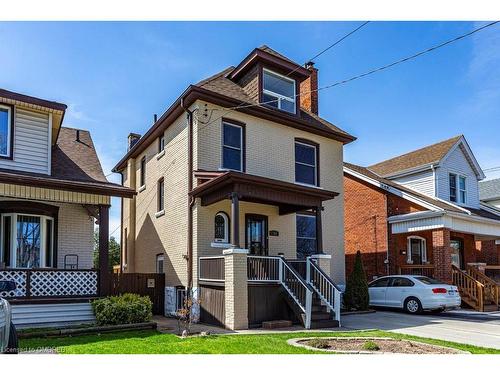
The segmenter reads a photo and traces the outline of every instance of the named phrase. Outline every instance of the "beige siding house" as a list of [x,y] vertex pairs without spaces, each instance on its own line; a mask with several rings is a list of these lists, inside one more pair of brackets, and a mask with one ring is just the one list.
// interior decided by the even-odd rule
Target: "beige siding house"
[[[302,321],[306,327],[323,324],[328,320],[338,325],[339,317],[335,316],[334,298],[338,298],[338,284],[344,284],[343,166],[343,146],[356,138],[318,116],[317,71],[310,63],[304,68],[264,45],[254,50],[236,67],[231,67],[188,88],[142,137],[135,134],[129,135],[129,150],[114,169],[123,175],[123,185],[138,192],[136,198],[124,202],[122,218],[123,272],[164,272],[166,280],[166,314],[173,314],[181,305],[186,292],[201,301],[200,320],[235,328],[258,325],[267,320],[286,319]],[[311,304],[324,306],[323,316],[311,314]],[[316,282],[323,279],[325,291]]]
[[[0,293],[1,297],[8,298],[13,306],[13,322],[18,325],[59,323],[68,321],[81,321],[91,318],[89,299],[105,293],[109,286],[107,258],[108,244],[108,221],[111,196],[132,197],[135,193],[130,189],[106,181],[89,132],[62,126],[66,105],[0,89],[0,280],[13,280],[17,286],[17,290]],[[97,221],[101,235],[99,248],[102,260],[99,271],[95,269],[93,260],[94,242],[94,225]],[[67,302],[75,303],[69,311],[59,306],[68,306]]]

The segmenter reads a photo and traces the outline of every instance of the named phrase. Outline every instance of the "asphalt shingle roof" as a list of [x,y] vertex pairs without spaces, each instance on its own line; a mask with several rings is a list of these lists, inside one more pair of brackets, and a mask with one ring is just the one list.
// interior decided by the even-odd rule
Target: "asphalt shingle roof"
[[389,176],[395,173],[415,168],[421,166],[439,162],[458,141],[462,136],[460,135],[441,142],[389,159],[370,166],[367,168],[381,176]]
[[491,180],[484,181],[480,181],[479,184],[479,190],[480,200],[486,201],[489,200],[500,199],[500,178]]

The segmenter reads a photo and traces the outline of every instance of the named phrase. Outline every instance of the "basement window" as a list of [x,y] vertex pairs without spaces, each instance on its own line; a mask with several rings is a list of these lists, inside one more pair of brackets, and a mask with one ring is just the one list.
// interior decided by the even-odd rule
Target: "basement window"
[[295,80],[289,78],[266,69],[263,69],[263,85],[262,102],[268,105],[287,112],[295,114],[296,112],[296,101],[295,97],[296,93]]

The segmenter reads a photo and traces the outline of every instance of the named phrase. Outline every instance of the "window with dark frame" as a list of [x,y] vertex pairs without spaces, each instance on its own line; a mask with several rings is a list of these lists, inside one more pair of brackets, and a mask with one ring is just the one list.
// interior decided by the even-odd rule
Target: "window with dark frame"
[[450,201],[453,202],[457,202],[457,175],[452,173],[450,173],[449,176],[449,193]]
[[10,158],[12,149],[11,141],[12,127],[12,109],[10,106],[0,105],[0,157]]
[[317,146],[303,142],[295,141],[295,182],[304,184],[317,186],[318,184]]
[[317,243],[316,222],[316,218],[314,215],[302,214],[296,214],[296,243],[297,259],[303,259],[309,256],[317,253]]
[[232,170],[243,172],[244,170],[244,151],[243,126],[227,122],[223,122],[222,147],[222,168]]
[[156,273],[163,274],[164,272],[164,254],[158,254],[156,257]]
[[145,156],[141,159],[140,164],[140,187],[145,186],[146,174],[146,156]]
[[128,265],[128,248],[127,244],[128,234],[128,228],[125,228],[124,231],[123,245],[123,249],[124,265]]
[[161,153],[165,148],[165,139],[164,135],[162,135],[159,137],[158,146],[158,153]]
[[214,242],[223,243],[229,243],[229,220],[227,215],[223,212],[220,212],[215,215],[214,222],[214,227],[215,231],[214,236]]
[[157,194],[158,198],[157,205],[157,212],[160,212],[164,210],[164,178],[161,178],[158,182],[158,188]]

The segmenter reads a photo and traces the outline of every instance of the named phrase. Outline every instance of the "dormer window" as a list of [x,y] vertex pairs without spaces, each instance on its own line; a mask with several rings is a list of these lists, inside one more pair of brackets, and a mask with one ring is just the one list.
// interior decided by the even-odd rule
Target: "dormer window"
[[295,80],[265,69],[263,69],[263,83],[262,102],[281,110],[295,114],[296,112],[296,87]]

